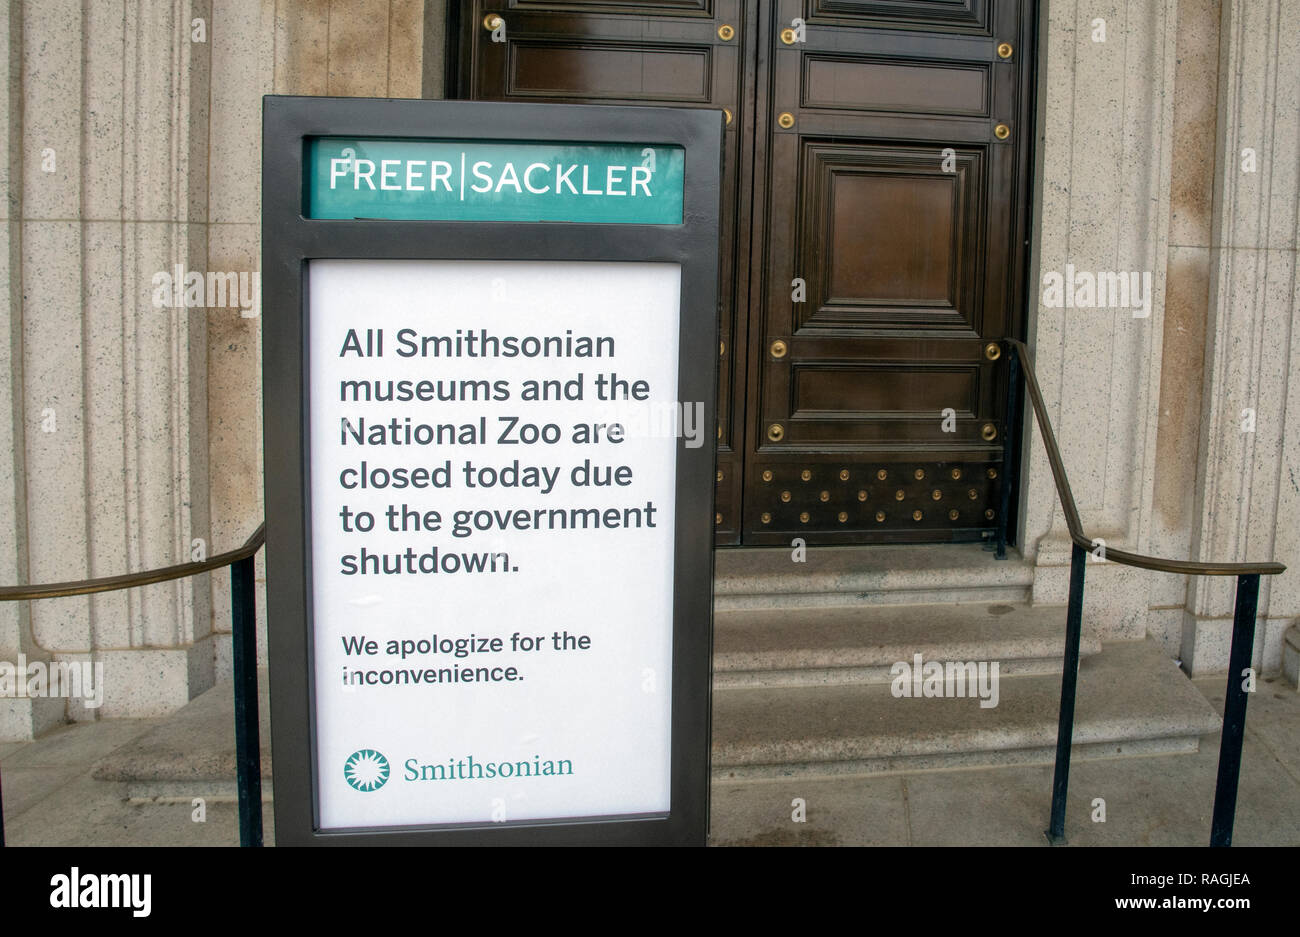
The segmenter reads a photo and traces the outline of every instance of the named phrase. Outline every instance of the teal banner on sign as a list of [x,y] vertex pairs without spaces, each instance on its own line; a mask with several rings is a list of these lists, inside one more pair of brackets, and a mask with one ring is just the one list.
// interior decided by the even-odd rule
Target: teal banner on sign
[[655,224],[681,225],[684,181],[684,150],[680,147],[643,144],[575,144],[330,138],[312,139],[308,165],[308,217],[315,219],[362,219]]

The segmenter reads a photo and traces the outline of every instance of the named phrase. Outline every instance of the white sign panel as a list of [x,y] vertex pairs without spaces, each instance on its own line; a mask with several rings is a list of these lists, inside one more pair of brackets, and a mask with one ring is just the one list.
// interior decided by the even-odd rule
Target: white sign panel
[[661,263],[325,260],[309,262],[312,640],[319,820],[322,830],[668,813],[669,795],[673,566],[676,436],[702,430],[676,408],[680,267]]

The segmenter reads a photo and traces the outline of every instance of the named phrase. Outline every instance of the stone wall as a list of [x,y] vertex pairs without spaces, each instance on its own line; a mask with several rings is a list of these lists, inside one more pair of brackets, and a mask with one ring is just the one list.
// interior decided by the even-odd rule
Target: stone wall
[[[264,93],[412,97],[441,95],[446,4],[440,0],[14,0],[0,5],[0,131],[8,142],[0,249],[0,453],[0,581],[44,583],[158,567],[237,546],[262,517],[260,317],[236,305],[171,308],[154,304],[155,274],[173,270],[246,274],[259,269],[260,106]],[[1052,308],[1031,295],[1030,341],[1086,526],[1106,543],[1163,555],[1224,560],[1276,558],[1300,568],[1300,383],[1296,264],[1300,86],[1300,0],[1051,0],[1042,17],[1032,284],[1054,270],[1149,272],[1154,296],[1145,318],[1126,309]],[[0,700],[0,738],[24,737],[65,719],[167,713],[230,672],[228,582],[224,574],[92,597],[0,605],[0,659],[91,659],[106,664],[106,704],[96,712],[59,700]],[[1088,569],[1088,626],[1113,639],[1152,636],[1194,673],[1225,668],[1232,582],[1186,579],[1093,562]],[[1021,542],[1038,603],[1064,603],[1070,547],[1040,442],[1031,427],[1025,450]],[[1281,666],[1284,632],[1300,613],[1300,569],[1262,589],[1257,664],[1270,671]],[[1253,431],[1242,431],[1244,410],[1254,411]]]
[[[1300,373],[1300,283],[1297,279],[1297,237],[1300,225],[1300,0],[1224,0],[1220,29],[1213,222],[1209,244],[1209,305],[1206,330],[1197,489],[1191,543],[1194,559],[1277,560],[1291,565],[1289,572],[1262,582],[1255,665],[1271,672],[1280,667],[1283,634],[1300,613],[1300,382],[1289,381],[1289,373]],[[1194,673],[1221,670],[1226,666],[1234,583],[1218,576],[1190,583],[1183,633],[1183,657]]]
[[[1300,96],[1300,4],[1293,0],[1111,0],[1052,0],[1043,37],[1035,279],[1063,270],[1151,272],[1154,297],[1148,318],[1134,318],[1128,309],[1037,307],[1030,340],[1085,526],[1108,544],[1169,557],[1224,561],[1277,559],[1300,567],[1297,395],[1286,378],[1296,354],[1297,101]],[[1231,577],[1181,577],[1089,562],[1085,622],[1107,638],[1154,637],[1193,674],[1226,668],[1235,582]],[[1025,553],[1035,564],[1034,602],[1065,602],[1070,546],[1041,445],[1031,432],[1024,493]],[[1263,583],[1255,665],[1272,672],[1281,666],[1282,634],[1300,612],[1300,569]]]
[[[260,268],[260,99],[267,93],[419,97],[423,81],[424,3],[419,0],[16,0],[0,5],[0,56],[6,64],[0,118],[9,153],[0,184],[4,188],[0,368],[0,523],[0,582],[60,582],[159,567],[233,548],[253,530],[262,516],[259,315],[237,305],[157,306],[156,273],[254,273]],[[98,710],[63,700],[0,700],[0,739],[28,737],[66,719],[155,715],[172,711],[229,672],[229,584],[225,573],[96,596],[0,605],[0,660],[91,660],[105,664],[105,701]]]

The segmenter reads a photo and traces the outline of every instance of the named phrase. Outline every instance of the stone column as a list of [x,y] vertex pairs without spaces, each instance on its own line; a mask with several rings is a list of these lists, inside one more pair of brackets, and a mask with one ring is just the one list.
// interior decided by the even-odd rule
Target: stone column
[[[203,269],[206,249],[207,43],[195,41],[194,20],[208,17],[206,0],[137,0],[84,4],[77,0],[24,4],[21,32],[9,31],[9,55],[22,55],[21,209],[10,273],[22,286],[7,311],[19,323],[16,470],[11,486],[20,556],[15,581],[46,582],[119,574],[187,561],[197,541],[208,541],[205,379],[206,325],[201,311],[154,307],[155,273]],[[183,580],[127,591],[31,604],[30,648],[53,659],[104,663],[106,699],[98,710],[68,702],[68,718],[154,715],[170,711],[212,684],[213,656],[207,583]]]
[[[275,52],[283,37],[277,15],[289,19],[318,17],[323,26],[326,12],[318,2],[307,7],[283,2],[278,4],[217,2],[213,8],[211,51],[212,115],[207,200],[210,207],[206,264],[209,270],[260,272],[261,158],[261,96],[277,90],[273,84]],[[231,549],[241,544],[263,519],[260,318],[232,308],[214,308],[207,311],[207,351],[210,488],[206,491],[216,549]],[[217,680],[232,674],[230,580],[228,571],[212,576],[211,589]],[[265,660],[266,636],[264,550],[256,558],[259,655]]]
[[[1300,294],[1297,278],[1298,183],[1296,154],[1300,151],[1300,0],[1224,0],[1222,5],[1214,220],[1210,258],[1210,305],[1207,325],[1199,475],[1192,546],[1195,558],[1237,561],[1278,559],[1293,568],[1281,577],[1262,581],[1254,665],[1273,671],[1281,665],[1283,633],[1300,612],[1300,380],[1300,333],[1297,328]],[[1190,581],[1183,631],[1183,660],[1194,675],[1227,668],[1235,579],[1202,577]]]
[[[1169,207],[1172,106],[1177,2],[1170,0],[1052,0],[1041,28],[1037,229],[1039,233],[1030,279],[1030,347],[1086,531],[1109,544],[1144,552],[1148,549],[1159,399]],[[1036,565],[1033,602],[1062,605],[1067,599],[1070,542],[1040,438],[1026,422],[1022,550]],[[1107,563],[1088,562],[1085,625],[1109,638],[1144,637],[1151,573]],[[1149,315],[1136,318],[1132,308],[1053,308],[1042,302],[1046,274],[1068,275],[1067,265],[1075,271],[1149,274]]]
[[[0,342],[0,438],[0,581],[10,585],[24,581],[27,569],[25,476],[25,415],[28,404],[24,397],[22,338],[23,334],[22,233],[23,190],[22,7],[6,4],[0,7],[0,60],[5,66],[0,78],[5,88],[0,96],[0,131],[6,144],[7,160],[0,172],[0,211],[4,211],[0,248],[0,326],[4,334]],[[0,741],[29,738],[64,720],[65,706],[62,700],[15,698],[0,699]],[[16,667],[22,659],[45,662],[50,658],[33,641],[27,603],[0,603],[0,662]]]

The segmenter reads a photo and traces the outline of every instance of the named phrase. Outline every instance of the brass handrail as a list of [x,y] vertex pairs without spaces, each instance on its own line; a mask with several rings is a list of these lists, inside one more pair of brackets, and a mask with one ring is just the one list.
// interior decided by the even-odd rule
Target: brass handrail
[[[1098,544],[1084,532],[1082,524],[1038,382],[1026,346],[1017,339],[1005,340],[1017,352],[1020,366],[1024,368],[1026,384],[1046,451],[1057,491],[1073,543],[1091,553]],[[1285,564],[1273,562],[1235,563],[1211,563],[1154,557],[1113,548],[1107,545],[1104,551],[1104,560],[1157,571],[1195,575],[1246,575],[1250,574],[1277,575],[1286,570]]]
[[152,584],[192,576],[224,567],[254,555],[265,543],[266,526],[264,520],[243,545],[238,548],[215,556],[205,561],[181,564],[138,573],[50,584],[0,587],[0,601],[30,600],[71,596],[103,592]]
[[[1087,556],[1099,542],[1086,536],[1026,345],[1008,337],[1010,377],[1006,417],[1008,440],[1015,429],[1018,369],[1023,368],[1024,379],[1049,460],[1057,492],[1072,540],[1069,589],[1051,810],[1047,837],[1052,844],[1065,843],[1065,818],[1078,676]],[[1260,575],[1277,575],[1287,568],[1281,563],[1207,563],[1159,558],[1106,547],[1102,559],[1126,565],[1175,574],[1237,576],[1233,624],[1210,840],[1210,846],[1231,846],[1244,737],[1247,689],[1240,676],[1248,671],[1252,662]],[[999,559],[1005,555],[1005,530],[1008,492],[1005,488],[997,543]],[[1004,464],[1009,467],[1010,442],[1005,447]]]

